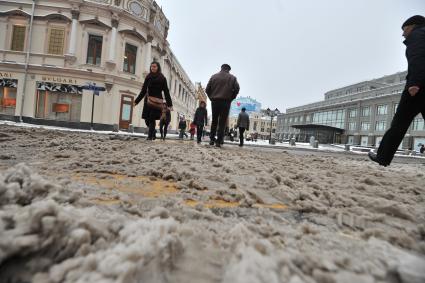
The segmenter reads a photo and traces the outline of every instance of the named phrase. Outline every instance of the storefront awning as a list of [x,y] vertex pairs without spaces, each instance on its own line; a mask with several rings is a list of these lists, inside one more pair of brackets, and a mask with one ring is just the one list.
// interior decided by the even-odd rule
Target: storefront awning
[[62,84],[46,82],[37,82],[36,84],[37,90],[47,91],[65,93],[78,94],[82,95],[82,89],[80,86],[67,84]]
[[326,125],[314,124],[303,124],[301,125],[292,125],[291,127],[298,129],[309,129],[326,130],[331,130],[336,132],[340,132],[342,133],[346,130],[339,128]]
[[19,82],[15,79],[11,79],[4,78],[0,79],[0,87],[6,87],[13,88],[17,88],[17,83]]

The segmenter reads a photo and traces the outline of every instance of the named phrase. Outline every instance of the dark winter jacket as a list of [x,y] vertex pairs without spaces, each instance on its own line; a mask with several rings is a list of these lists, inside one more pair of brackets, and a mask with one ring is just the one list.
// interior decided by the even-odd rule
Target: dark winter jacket
[[163,92],[168,107],[172,108],[172,102],[168,87],[166,78],[161,74],[149,74],[145,79],[142,89],[135,101],[136,106],[144,97],[144,105],[142,115],[142,119],[152,119],[159,120],[161,116],[161,111],[159,110],[148,107],[147,102],[147,95],[154,97],[163,99]]
[[417,86],[423,91],[425,87],[425,26],[423,25],[415,28],[403,43],[407,46],[406,55],[408,63],[408,71],[406,88]]
[[198,107],[195,113],[194,118],[194,124],[198,126],[206,126],[208,122],[208,118],[207,109],[204,107]]
[[237,127],[242,128],[249,129],[250,122],[249,117],[249,116],[246,112],[240,112],[239,116],[238,117],[237,123]]
[[179,129],[182,130],[186,130],[187,126],[187,125],[186,121],[182,120],[184,121],[180,121],[179,124]]
[[226,71],[223,70],[218,73],[212,76],[209,81],[206,88],[206,92],[208,96],[211,101],[220,100],[232,101],[236,98],[240,90],[240,87],[237,81],[237,78]]

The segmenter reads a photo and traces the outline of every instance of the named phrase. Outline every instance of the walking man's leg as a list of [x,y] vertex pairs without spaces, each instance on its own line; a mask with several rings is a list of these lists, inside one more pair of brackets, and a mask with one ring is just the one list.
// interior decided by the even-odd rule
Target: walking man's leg
[[244,142],[244,136],[245,128],[240,127],[239,130],[240,146],[243,146]]
[[220,101],[221,105],[220,106],[220,111],[218,123],[218,130],[217,134],[218,142],[223,142],[224,138],[224,134],[226,126],[227,120],[229,114],[230,108],[230,101]]
[[219,101],[212,101],[212,120],[210,132],[210,144],[212,144],[214,143],[217,131],[218,122],[219,114]]
[[[390,165],[391,162],[411,123],[416,116],[420,113],[423,107],[424,100],[423,96],[419,96],[420,94],[412,98],[406,90],[402,95],[400,102],[395,115],[392,121],[390,129],[386,132],[380,144],[376,157],[376,161],[381,165],[386,166]],[[373,157],[370,158],[373,160]]]
[[197,142],[200,143],[201,143],[203,131],[203,126],[197,126]]

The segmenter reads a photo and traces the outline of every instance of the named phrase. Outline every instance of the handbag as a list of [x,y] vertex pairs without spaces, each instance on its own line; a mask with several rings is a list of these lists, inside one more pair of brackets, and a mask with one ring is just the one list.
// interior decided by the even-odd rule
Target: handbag
[[148,107],[158,110],[160,110],[162,111],[164,107],[164,103],[162,98],[158,98],[148,95],[147,99],[147,103]]
[[158,110],[160,110],[162,111],[164,107],[164,103],[162,98],[158,98],[150,96],[149,93],[149,87],[148,85],[147,102],[148,107]]

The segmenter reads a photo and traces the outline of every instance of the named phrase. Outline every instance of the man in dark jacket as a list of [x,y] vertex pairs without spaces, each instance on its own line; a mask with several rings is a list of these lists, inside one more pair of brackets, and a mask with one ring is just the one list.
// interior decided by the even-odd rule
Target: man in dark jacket
[[182,140],[184,135],[187,139],[188,136],[185,131],[186,131],[187,125],[185,118],[185,117],[181,116],[183,117],[180,117],[179,126],[180,133],[179,136],[180,140],[181,138]]
[[206,104],[203,100],[202,102],[201,100],[200,105],[197,109],[194,116],[194,124],[196,125],[197,129],[197,142],[198,144],[201,143],[202,136],[203,132],[205,126],[207,126],[208,120],[208,115],[206,107]]
[[246,113],[246,109],[247,108],[243,107],[238,117],[237,124],[238,129],[239,127],[239,134],[240,142],[239,146],[242,147],[244,142],[244,134],[245,130],[249,129],[250,122],[249,117],[250,116]]
[[407,131],[411,123],[420,112],[425,119],[425,17],[417,15],[410,18],[402,25],[403,35],[405,38],[404,44],[407,46],[406,53],[408,64],[408,73],[406,78],[407,82],[390,128],[385,134],[378,149],[377,154],[370,152],[369,157],[371,160],[383,166],[390,165],[395,153]]
[[[223,64],[220,72],[212,76],[207,85],[206,92],[212,103],[212,119],[210,139],[210,145],[216,144],[217,147],[220,147],[224,139],[224,134],[226,123],[229,113],[231,102],[235,99],[239,92],[240,88],[236,77],[230,74],[231,67],[227,64]],[[217,133],[217,140],[215,137]]]

